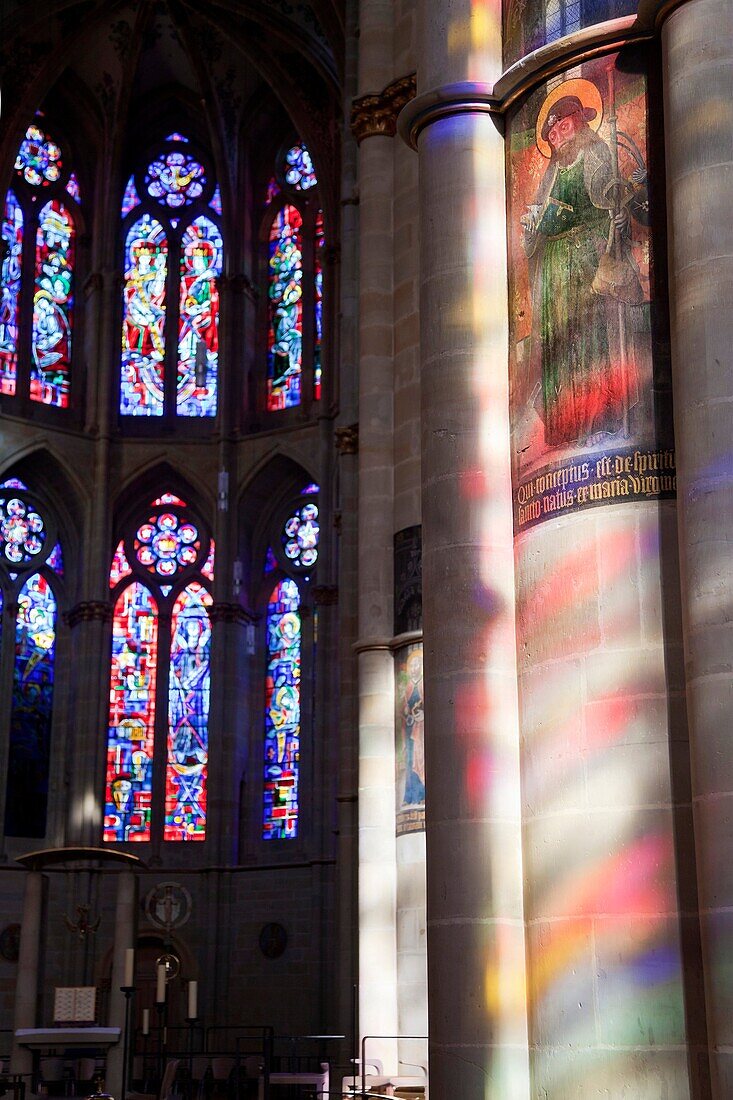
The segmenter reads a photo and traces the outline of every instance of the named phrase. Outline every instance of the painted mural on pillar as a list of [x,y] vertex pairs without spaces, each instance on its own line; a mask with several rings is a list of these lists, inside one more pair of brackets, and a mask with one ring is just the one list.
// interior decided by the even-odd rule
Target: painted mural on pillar
[[676,485],[665,308],[657,305],[652,242],[655,214],[650,180],[645,67],[640,52],[625,51],[588,62],[538,88],[513,115],[509,123],[508,160],[510,288],[510,378],[515,532],[553,517],[594,506],[675,495]]
[[397,741],[396,748],[396,836],[409,833],[423,831],[425,827],[425,762],[424,739],[423,654],[422,642],[402,648],[397,652],[395,662],[396,688],[395,692]]
[[504,0],[503,9],[504,37],[504,63],[507,68],[520,58],[543,46],[587,27],[612,19],[637,13],[638,0]]

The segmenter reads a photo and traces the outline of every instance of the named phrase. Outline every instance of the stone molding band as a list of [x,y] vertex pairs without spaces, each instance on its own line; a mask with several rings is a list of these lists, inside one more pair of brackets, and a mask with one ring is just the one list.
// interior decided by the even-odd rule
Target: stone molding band
[[403,108],[416,94],[416,73],[411,73],[392,82],[379,93],[364,95],[353,100],[351,116],[351,130],[359,145],[366,137],[381,136],[394,137],[397,131],[397,118]]
[[659,33],[664,22],[674,11],[689,0],[640,0],[638,14],[610,20],[587,27],[543,46],[522,58],[502,73],[495,84],[468,81],[449,84],[422,93],[406,102],[399,115],[397,129],[404,141],[415,150],[421,132],[436,121],[461,114],[485,114],[502,116],[518,98],[537,84],[573,65],[627,45],[651,40]]

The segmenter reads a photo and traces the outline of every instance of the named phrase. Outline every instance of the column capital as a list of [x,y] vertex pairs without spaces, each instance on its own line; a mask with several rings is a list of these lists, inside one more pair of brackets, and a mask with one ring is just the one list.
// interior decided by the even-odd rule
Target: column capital
[[359,436],[359,425],[357,423],[352,425],[337,427],[334,433],[336,451],[341,455],[352,454],[358,454]]
[[112,620],[113,614],[113,605],[107,601],[91,600],[80,602],[65,613],[64,618],[67,625],[72,628],[83,622],[97,621],[108,622]]
[[336,605],[338,602],[339,590],[337,585],[317,585],[311,589],[315,606],[323,606]]
[[416,73],[411,73],[392,82],[379,93],[360,96],[353,101],[351,116],[351,130],[359,145],[366,137],[379,136],[394,137],[397,131],[397,118],[404,107],[416,94]]
[[257,622],[258,616],[247,610],[239,604],[231,602],[215,602],[210,609],[210,617],[213,623],[221,622],[228,623],[234,623],[240,625],[249,625]]
[[494,94],[493,85],[481,82],[466,81],[444,85],[421,94],[405,105],[400,114],[398,122],[399,132],[404,141],[414,149],[417,149],[417,139],[422,130],[437,120],[456,115],[470,113],[501,114],[501,102]]

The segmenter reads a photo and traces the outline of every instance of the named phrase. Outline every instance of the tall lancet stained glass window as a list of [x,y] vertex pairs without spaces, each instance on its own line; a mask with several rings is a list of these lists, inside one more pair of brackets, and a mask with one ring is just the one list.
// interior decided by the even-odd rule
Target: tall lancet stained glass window
[[9,728],[4,829],[6,836],[40,838],[46,836],[51,748],[59,587],[63,572],[61,547],[46,509],[24,483],[14,478],[0,483],[0,644],[12,647],[12,662],[2,661],[3,676],[11,673],[11,683],[0,682],[0,696],[9,699]]
[[265,573],[270,575],[279,568],[282,577],[271,590],[266,615],[267,665],[265,684],[265,715],[263,839],[294,839],[299,833],[299,794],[302,712],[302,599],[301,586],[307,585],[317,564],[320,530],[316,483],[305,485],[300,496],[286,511],[266,556]]
[[124,250],[123,260],[122,327],[119,410],[123,417],[215,417],[218,402],[219,284],[223,269],[223,240],[221,228],[221,196],[204,153],[197,151],[186,136],[173,132],[162,142],[153,157],[128,178],[121,203]]
[[[69,170],[66,154],[51,135],[40,117],[29,126],[17,152],[11,185],[5,197],[2,228],[4,246],[0,283],[0,394],[64,409],[71,404],[76,229],[80,208],[80,190],[77,176]],[[21,325],[21,318],[30,313],[30,325]]]
[[204,841],[206,834],[211,641],[210,613],[215,547],[202,522],[180,498],[166,492],[144,509],[119,541],[110,570],[110,586],[115,601],[111,661],[104,834],[105,842],[147,842],[160,835],[167,841]]
[[274,412],[299,406],[305,400],[319,400],[322,389],[323,273],[324,236],[323,215],[317,200],[318,181],[310,154],[303,143],[297,143],[282,154],[266,191],[267,283],[267,365],[266,408]]

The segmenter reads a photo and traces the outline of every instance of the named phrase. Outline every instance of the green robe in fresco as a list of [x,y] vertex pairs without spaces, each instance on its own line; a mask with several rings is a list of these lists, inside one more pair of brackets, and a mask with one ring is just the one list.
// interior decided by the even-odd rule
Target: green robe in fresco
[[609,342],[609,313],[607,301],[592,290],[592,283],[608,238],[612,198],[606,190],[613,177],[611,157],[608,146],[587,127],[576,136],[571,148],[563,150],[565,164],[555,157],[546,174],[537,201],[540,208],[539,221],[527,240],[527,252],[535,257],[534,318],[535,346],[539,344],[546,444],[555,445],[577,442],[583,444],[596,434],[617,432],[623,425],[627,385],[619,366],[612,363]]

